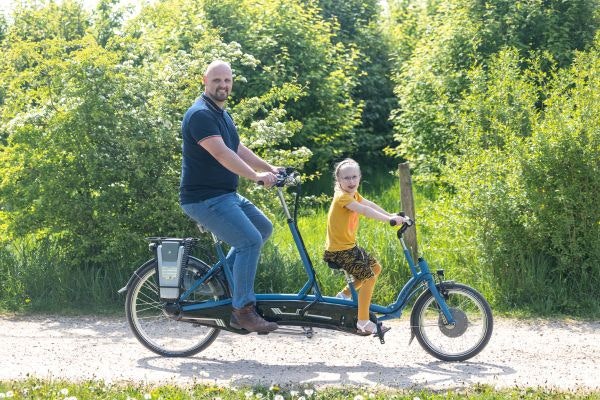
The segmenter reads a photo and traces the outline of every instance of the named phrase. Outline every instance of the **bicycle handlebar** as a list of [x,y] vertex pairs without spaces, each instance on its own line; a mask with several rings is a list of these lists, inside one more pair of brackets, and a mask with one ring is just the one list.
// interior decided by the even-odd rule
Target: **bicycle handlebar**
[[[402,235],[409,227],[414,225],[416,223],[409,216],[407,221],[403,223],[399,231],[398,232],[399,235]],[[391,226],[395,226],[397,225],[395,220],[390,220],[389,222]],[[407,217],[403,211],[396,214],[403,217]]]
[[[283,170],[280,170],[276,175],[276,183],[272,186],[279,187],[290,186],[294,186],[298,184],[300,177],[298,173],[291,167],[287,167]],[[257,185],[264,185],[264,181],[257,181]]]

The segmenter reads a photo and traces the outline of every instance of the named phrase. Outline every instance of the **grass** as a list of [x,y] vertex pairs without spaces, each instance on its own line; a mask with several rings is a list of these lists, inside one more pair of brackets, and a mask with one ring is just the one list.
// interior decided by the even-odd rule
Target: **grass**
[[546,400],[557,399],[600,399],[600,392],[573,391],[569,392],[538,388],[517,388],[496,390],[489,386],[477,386],[467,389],[457,389],[444,391],[379,389],[371,388],[335,388],[319,389],[303,386],[284,388],[274,385],[270,387],[251,387],[229,388],[207,385],[178,386],[170,385],[150,386],[146,385],[112,384],[96,381],[75,382],[30,379],[21,381],[0,381],[0,398],[21,399],[76,400],[94,399],[153,400],[185,400],[192,399],[231,400],[238,399],[251,400],[255,399],[276,400],[333,400],[337,399],[364,400],[373,399],[377,400],[390,399],[428,400],[447,399],[542,399]]
[[[600,306],[586,279],[564,282],[561,274],[553,274],[553,267],[544,257],[528,257],[517,249],[507,266],[488,262],[471,221],[459,214],[451,199],[444,199],[438,194],[415,189],[416,227],[420,254],[424,256],[432,271],[443,269],[447,279],[468,284],[482,293],[492,306],[496,315],[517,310],[533,316],[542,317],[565,315],[578,318],[597,318],[600,314]],[[122,310],[125,297],[116,293],[128,280],[136,266],[152,255],[147,251],[114,261],[113,265],[68,265],[63,261],[64,257],[51,243],[23,240],[0,247],[0,311],[21,312],[110,314]],[[278,206],[264,208],[279,214],[271,218],[275,225],[273,237],[265,244],[257,273],[256,288],[257,293],[281,292],[294,294],[307,279],[293,239]],[[394,301],[397,293],[409,277],[409,271],[393,228],[379,221],[362,218],[358,236],[359,244],[367,249],[382,263],[383,271],[377,283],[373,299],[375,303],[386,305]],[[344,284],[341,274],[333,273],[321,259],[324,247],[327,215],[330,195],[303,196],[297,222],[310,258],[315,268],[322,292],[328,296],[338,292]],[[399,210],[400,188],[396,177],[380,177],[376,180],[363,179],[360,193],[389,211]],[[209,263],[214,255],[211,244],[202,242],[202,246],[193,254]],[[145,245],[142,237],[136,248]]]

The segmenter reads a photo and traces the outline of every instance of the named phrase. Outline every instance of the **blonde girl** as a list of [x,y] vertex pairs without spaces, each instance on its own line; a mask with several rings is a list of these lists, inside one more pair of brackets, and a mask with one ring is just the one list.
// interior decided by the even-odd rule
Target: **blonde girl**
[[[355,286],[358,291],[358,308],[357,329],[360,334],[368,335],[376,333],[377,328],[375,323],[369,320],[369,309],[376,280],[382,269],[377,260],[357,245],[356,236],[359,224],[359,215],[389,223],[392,219],[399,225],[404,222],[404,217],[390,214],[379,206],[361,196],[358,191],[361,177],[360,165],[352,159],[348,158],[336,164],[334,171],[335,186],[333,199],[329,209],[327,230],[326,247],[323,258],[327,262],[333,262],[353,276],[355,280]],[[352,296],[347,285],[336,297],[348,299]],[[386,327],[382,327],[384,332],[390,329]]]

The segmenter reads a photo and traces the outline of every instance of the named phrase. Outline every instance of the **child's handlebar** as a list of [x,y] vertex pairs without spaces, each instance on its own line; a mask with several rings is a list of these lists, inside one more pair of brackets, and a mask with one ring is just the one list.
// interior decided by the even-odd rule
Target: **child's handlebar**
[[[403,217],[408,220],[402,224],[402,225],[398,233],[401,235],[411,226],[412,226],[416,223],[410,217],[406,217],[405,213],[403,211],[396,214]],[[389,222],[391,226],[395,226],[397,225],[395,220],[390,220]]]

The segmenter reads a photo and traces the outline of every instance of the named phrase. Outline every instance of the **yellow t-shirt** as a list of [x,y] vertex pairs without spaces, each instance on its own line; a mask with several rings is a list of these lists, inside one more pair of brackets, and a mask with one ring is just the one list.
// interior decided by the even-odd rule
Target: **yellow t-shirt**
[[361,202],[362,197],[357,191],[353,196],[340,190],[335,190],[334,196],[328,214],[328,219],[326,245],[326,250],[331,251],[337,251],[346,250],[352,248],[356,245],[356,235],[359,223],[359,214],[344,207],[348,204],[354,201]]

